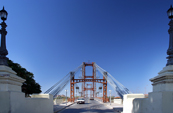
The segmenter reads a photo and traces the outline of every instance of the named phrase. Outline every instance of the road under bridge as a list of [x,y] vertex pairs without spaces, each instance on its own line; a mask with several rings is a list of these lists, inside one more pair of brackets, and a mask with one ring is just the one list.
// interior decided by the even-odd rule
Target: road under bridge
[[115,113],[115,111],[123,111],[123,110],[122,106],[121,108],[117,108],[113,109],[108,106],[105,104],[98,102],[100,101],[94,100],[90,100],[89,98],[85,98],[85,104],[79,104],[75,103],[72,105],[58,112],[59,113],[92,113],[90,112],[95,113]]

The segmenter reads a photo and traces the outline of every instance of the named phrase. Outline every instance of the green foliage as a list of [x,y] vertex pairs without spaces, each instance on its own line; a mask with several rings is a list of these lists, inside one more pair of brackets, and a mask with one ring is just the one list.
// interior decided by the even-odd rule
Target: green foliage
[[[55,99],[66,99],[66,97],[59,96]],[[69,98],[68,96],[67,99]]]
[[[112,100],[116,97],[113,96],[111,96],[111,100]],[[110,96],[106,97],[110,99]]]
[[57,99],[62,99],[64,97],[58,96]]
[[41,86],[37,83],[36,82],[34,79],[34,74],[30,72],[29,72],[24,68],[19,65],[21,64],[16,63],[12,63],[14,62],[9,59],[8,60],[8,64],[10,68],[11,67],[17,74],[17,75],[26,80],[23,84],[22,87],[22,92],[26,93],[25,94],[25,96],[29,96],[29,94],[37,93],[41,93],[42,92],[41,90]]

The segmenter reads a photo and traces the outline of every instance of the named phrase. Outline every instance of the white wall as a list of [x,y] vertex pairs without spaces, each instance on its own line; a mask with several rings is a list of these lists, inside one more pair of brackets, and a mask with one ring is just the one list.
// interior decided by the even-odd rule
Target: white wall
[[158,75],[157,76],[149,80],[152,82],[153,88],[153,92],[149,93],[148,98],[142,99],[135,99],[133,102],[133,112],[131,113],[173,113],[173,65],[169,65],[165,67],[158,73]]
[[133,100],[136,98],[143,98],[146,96],[143,94],[127,94],[123,96],[123,113],[132,113],[133,107]]
[[46,98],[25,98],[25,94],[21,92],[7,91],[9,92],[5,91],[0,91],[0,113],[53,113],[53,97],[52,95],[44,94],[48,97]]
[[118,104],[122,104],[122,99],[114,99],[114,103]]
[[166,92],[155,92],[149,93],[149,94],[148,98],[140,99],[134,99],[133,104],[133,112],[131,113],[173,113],[173,92],[169,91],[164,91]]
[[40,97],[46,97],[48,98],[39,98],[39,94],[37,98],[27,98],[26,101],[26,107],[27,105],[26,111],[28,111],[24,113],[53,113],[53,97],[52,95],[44,94],[44,96],[43,95],[42,93]]
[[14,71],[10,68],[8,66],[0,65],[0,113],[53,113],[53,97],[52,95],[44,94],[37,95],[33,95],[32,98],[25,98],[25,94],[21,92],[21,86],[22,84],[25,80],[20,77],[18,77]]
[[60,104],[64,102],[63,99],[54,99],[54,105]]

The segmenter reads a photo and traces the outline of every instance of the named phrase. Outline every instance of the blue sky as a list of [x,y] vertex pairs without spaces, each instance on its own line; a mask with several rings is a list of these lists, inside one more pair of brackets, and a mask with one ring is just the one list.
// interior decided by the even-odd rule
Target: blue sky
[[[169,37],[168,32],[169,25],[168,27],[169,20],[166,12],[170,7],[173,2],[170,0],[117,0],[44,0],[17,0],[13,1],[7,0],[0,0],[0,7],[5,6],[6,11],[8,12],[7,27],[8,34],[6,38],[7,40],[8,57],[13,61],[20,64],[30,72],[34,73],[35,79],[42,87],[43,92],[53,85],[69,72],[76,68],[83,62],[96,62],[101,67],[109,72],[116,79],[126,87],[135,93],[145,93],[145,87],[147,92],[152,92],[152,86],[149,79],[154,77],[166,64],[166,53],[168,46]],[[65,94],[64,90],[61,94]],[[111,89],[109,86],[107,90]]]

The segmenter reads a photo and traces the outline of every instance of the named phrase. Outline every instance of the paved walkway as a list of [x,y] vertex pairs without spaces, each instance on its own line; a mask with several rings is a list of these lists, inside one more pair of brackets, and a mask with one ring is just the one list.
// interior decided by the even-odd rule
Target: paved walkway
[[101,101],[103,100],[95,99],[97,101],[101,103],[102,103],[109,108],[114,110],[115,112],[116,113],[122,113],[123,109],[123,105],[122,104],[110,103],[112,104],[108,103],[110,102],[104,103]]
[[54,113],[56,113],[60,111],[73,104],[74,103],[68,102],[66,103],[65,101],[64,103],[56,105],[54,105],[53,110],[54,108]]
[[104,103],[104,105],[105,105],[111,109],[113,109],[113,110],[117,112],[115,113],[122,113],[123,111],[123,105],[114,103],[111,103],[111,106],[110,103]]

